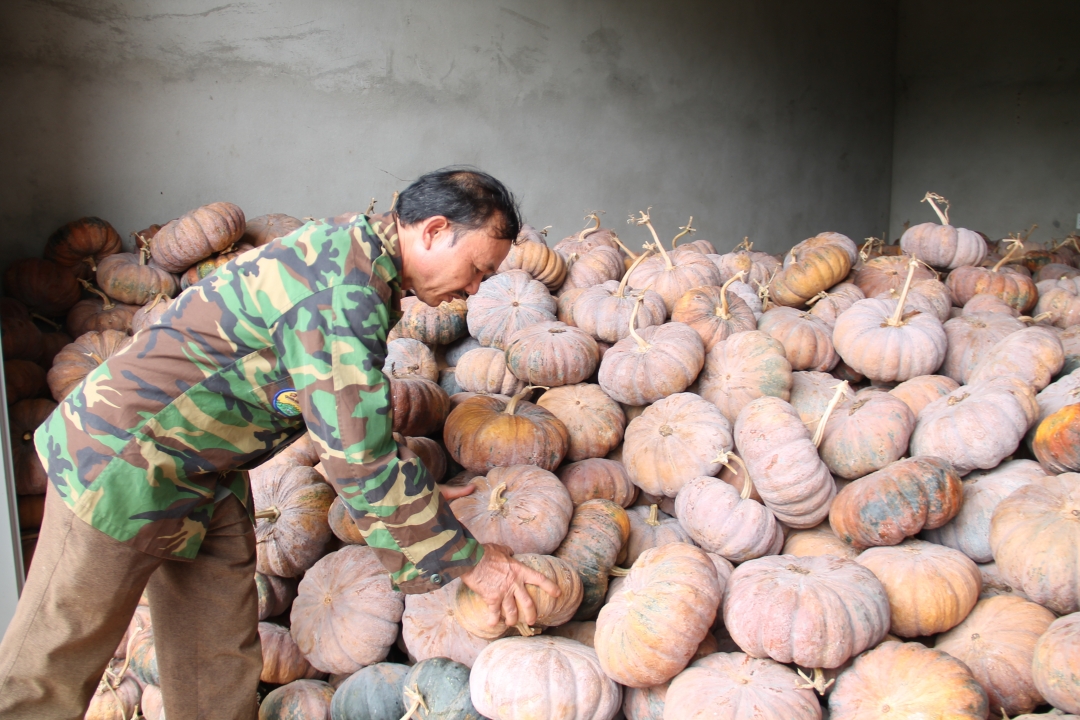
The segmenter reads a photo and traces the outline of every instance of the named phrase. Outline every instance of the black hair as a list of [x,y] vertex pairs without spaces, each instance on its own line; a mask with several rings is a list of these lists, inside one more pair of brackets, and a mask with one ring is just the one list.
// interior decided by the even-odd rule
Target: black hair
[[457,166],[443,168],[421,176],[400,193],[395,209],[399,220],[408,226],[438,215],[444,216],[454,226],[455,240],[458,230],[476,230],[493,221],[493,230],[497,238],[513,241],[519,233],[521,222],[517,201],[509,190],[493,176],[471,167]]

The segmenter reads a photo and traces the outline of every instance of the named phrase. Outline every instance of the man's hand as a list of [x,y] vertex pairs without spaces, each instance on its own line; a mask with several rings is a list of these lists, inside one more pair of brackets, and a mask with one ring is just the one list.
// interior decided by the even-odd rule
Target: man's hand
[[483,558],[472,570],[461,576],[462,581],[486,602],[488,609],[487,625],[496,626],[501,618],[508,627],[516,626],[520,620],[531,626],[536,620],[536,607],[524,585],[528,584],[536,586],[556,598],[562,593],[555,583],[542,574],[526,567],[512,558],[512,552],[505,546],[494,544],[485,544]]
[[438,484],[437,487],[444,501],[451,501],[471,494],[475,489],[475,485],[469,483],[465,485],[458,485]]

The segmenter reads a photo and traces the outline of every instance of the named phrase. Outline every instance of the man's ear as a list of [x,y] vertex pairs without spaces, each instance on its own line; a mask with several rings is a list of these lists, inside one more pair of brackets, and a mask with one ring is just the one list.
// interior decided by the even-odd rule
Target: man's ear
[[425,219],[421,224],[421,242],[426,250],[431,250],[439,233],[450,231],[450,224],[448,220],[445,216],[437,215]]

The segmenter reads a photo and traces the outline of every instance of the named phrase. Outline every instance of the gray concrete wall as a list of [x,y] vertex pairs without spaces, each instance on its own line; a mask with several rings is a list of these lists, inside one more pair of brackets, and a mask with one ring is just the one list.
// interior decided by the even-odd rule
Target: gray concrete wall
[[691,213],[699,233],[727,249],[747,234],[762,248],[778,250],[823,229],[859,237],[883,230],[888,216],[892,115],[894,4],[847,0],[825,4],[776,1],[658,2],[643,0],[507,0],[503,3],[402,0],[398,2],[165,0],[6,0],[0,6],[0,115],[0,261],[36,252],[53,227],[86,213],[105,217],[124,234],[221,198],[238,203],[251,216],[269,212],[319,216],[364,208],[372,195],[385,207],[392,192],[423,171],[453,163],[473,163],[499,176],[521,197],[527,220],[563,236],[580,228],[586,210],[601,209],[632,243],[646,239],[645,229],[625,227],[628,213],[652,205],[660,233],[669,238]]
[[904,224],[937,220],[925,203],[918,203],[928,189],[951,199],[953,224],[984,231],[994,239],[1039,224],[1031,239],[1043,242],[1075,232],[1080,205],[1080,54],[1075,51],[1080,18],[1080,3],[1057,0],[1001,2],[902,0],[898,15],[896,123],[890,225],[893,238],[900,235]]

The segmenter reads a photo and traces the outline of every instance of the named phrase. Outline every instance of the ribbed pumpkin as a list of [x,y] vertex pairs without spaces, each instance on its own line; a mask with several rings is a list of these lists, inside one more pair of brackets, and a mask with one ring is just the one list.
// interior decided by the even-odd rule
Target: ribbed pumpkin
[[961,314],[964,315],[982,313],[999,313],[1006,314],[1012,317],[1017,317],[1021,314],[1017,309],[1009,305],[1000,298],[994,295],[984,293],[975,295],[962,306]]
[[733,335],[713,347],[707,354],[699,380],[699,391],[702,397],[716,405],[732,424],[742,409],[751,401],[764,396],[772,396],[785,400],[790,398],[793,379],[792,369],[782,344],[765,333],[754,330]]
[[916,422],[915,416],[902,399],[873,387],[859,392],[850,400],[838,404],[830,414],[825,426],[823,438],[819,451],[822,459],[834,475],[849,480],[861,477],[889,465],[906,454],[909,439]]
[[739,297],[728,291],[730,283],[741,277],[741,273],[727,281],[723,287],[708,286],[691,289],[680,298],[672,310],[672,321],[688,324],[701,336],[706,352],[710,350],[719,342],[736,333],[757,329],[757,319],[752,309]]
[[591,249],[602,245],[617,249],[625,249],[615,232],[609,228],[602,228],[598,212],[592,212],[584,218],[594,224],[561,240],[553,248],[566,259],[576,252],[579,256]]
[[937,528],[954,518],[960,509],[963,495],[960,477],[947,462],[936,457],[922,456],[897,461],[880,470],[855,481],[843,488],[833,501],[829,516],[831,528],[842,541],[856,548],[898,544],[906,537],[914,536],[922,530]]
[[840,233],[826,231],[795,244],[783,258],[783,264],[785,268],[797,263],[807,252],[820,247],[831,246],[842,248],[847,255],[850,263],[853,268],[859,259],[859,248],[850,238]]
[[33,495],[45,493],[48,485],[48,477],[38,456],[34,443],[34,433],[58,405],[49,399],[25,399],[10,405],[8,409],[8,419],[11,436],[11,459],[16,493],[20,495]]
[[536,404],[550,412],[564,424],[568,431],[569,445],[565,459],[572,462],[592,458],[600,458],[605,456],[622,441],[627,419],[618,403],[611,399],[597,384],[574,384],[550,389],[537,400]]
[[1061,369],[1064,363],[1064,350],[1055,329],[1034,325],[1009,334],[990,349],[968,377],[967,383],[971,384],[1008,374],[1021,378],[1037,391],[1042,390]]
[[831,328],[822,320],[807,312],[781,306],[770,309],[763,314],[758,323],[757,329],[768,334],[782,344],[787,358],[793,370],[806,370],[827,371],[833,368],[839,360],[833,345]]
[[898,397],[906,403],[916,417],[921,413],[922,409],[935,400],[947,395],[958,388],[959,384],[951,378],[941,375],[924,375],[916,377],[904,382],[889,390],[890,394]]
[[784,544],[783,530],[770,510],[754,500],[749,499],[751,483],[745,483],[741,494],[734,487],[714,477],[701,476],[688,481],[680,490],[676,498],[676,511],[679,523],[687,532],[694,542],[709,552],[717,554],[732,562],[740,563],[767,555],[776,555]]
[[533,388],[525,388],[507,402],[491,396],[477,395],[466,400],[456,407],[446,419],[443,435],[446,448],[455,461],[472,472],[487,473],[491,468],[527,464],[533,464],[551,472],[559,466],[566,454],[569,443],[569,436],[565,425],[547,410],[524,400]]
[[1060,288],[1055,288],[1040,294],[1039,299],[1032,313],[1037,317],[1043,318],[1056,327],[1063,329],[1080,324],[1080,298],[1076,294]]
[[288,215],[279,213],[273,213],[246,219],[244,232],[241,241],[255,247],[260,247],[282,237],[290,234],[304,225],[304,221]]
[[645,506],[636,506],[627,510],[627,515],[630,522],[630,533],[625,546],[623,563],[628,566],[632,566],[644,551],[649,549],[673,542],[693,543],[688,533],[682,526],[678,520],[660,511],[657,504]]
[[857,658],[851,668],[840,675],[829,699],[830,720],[866,720],[882,718],[947,718],[951,720],[985,720],[988,716],[988,700],[985,692],[962,662],[941,651],[930,649],[919,643],[905,643],[889,641]]
[[332,536],[327,515],[336,494],[317,471],[307,466],[278,463],[267,463],[251,471],[251,487],[256,513],[257,570],[263,573],[285,577],[296,577],[308,569],[322,556],[325,546]]
[[729,292],[740,297],[754,313],[755,317],[759,319],[763,311],[763,300],[759,292],[764,292],[755,289],[746,283],[739,281],[734,281],[729,286]]
[[46,371],[38,364],[28,360],[9,360],[4,363],[4,379],[6,398],[9,403],[16,403],[26,399],[40,397],[49,385],[47,379]]
[[320,680],[302,679],[279,687],[269,692],[263,699],[259,707],[259,720],[298,720],[302,717],[306,720],[330,720],[330,708],[335,689],[328,683]]
[[567,464],[559,469],[557,475],[566,487],[575,507],[589,500],[596,499],[604,499],[609,500],[625,508],[631,506],[638,495],[638,489],[631,481],[622,463],[604,458],[592,458]]
[[1080,672],[1080,614],[1074,613],[1055,620],[1036,643],[1032,671],[1035,686],[1047,701],[1057,708],[1072,713],[1080,714],[1080,687],[1075,680]]
[[837,284],[847,276],[852,266],[852,261],[847,249],[836,243],[823,243],[806,249],[798,254],[797,259],[775,274],[769,284],[769,298],[778,305],[797,307],[802,305],[819,293]]
[[43,352],[43,334],[34,322],[26,306],[16,300],[3,297],[0,301],[0,340],[2,340],[3,359],[39,360]]
[[957,626],[937,638],[934,647],[964,662],[987,693],[991,715],[995,716],[1004,711],[1011,715],[1031,711],[1044,700],[1035,687],[1032,675],[1032,663],[1036,642],[1056,618],[1053,613],[1037,604],[1012,596],[999,596],[979,601],[965,620]]
[[54,399],[60,403],[93,370],[103,363],[110,357],[127,347],[131,342],[131,337],[122,332],[114,330],[107,330],[102,332],[89,332],[80,336],[57,355],[52,368],[48,373],[48,385]]
[[1060,614],[1074,613],[1080,610],[1080,475],[1072,472],[1056,476],[1038,479],[1016,490],[998,504],[992,516],[990,528],[990,547],[1002,577],[1032,600]]
[[728,582],[723,601],[724,624],[734,641],[748,654],[815,669],[838,667],[849,659],[880,642],[888,632],[891,611],[885,589],[873,572],[851,560],[830,555],[803,557],[783,555],[753,559],[737,567]]
[[609,582],[609,574],[628,539],[630,526],[626,511],[619,505],[607,499],[594,499],[582,503],[576,508],[567,534],[554,556],[566,561],[575,569],[582,581],[583,589],[583,598],[574,619],[585,620],[594,618],[604,602]]
[[473,635],[466,631],[457,620],[454,608],[454,598],[462,581],[458,578],[438,590],[421,594],[405,595],[405,608],[402,618],[402,638],[411,658],[419,661],[435,657],[445,657],[470,667],[474,664],[477,656],[491,641]]
[[[368,720],[399,720],[406,711],[403,695],[404,682],[411,666],[395,663],[381,662],[366,667],[351,675],[338,686],[331,701],[330,716],[332,720],[350,720],[354,718],[364,718]],[[410,598],[426,597],[422,595],[411,595]]]
[[745,272],[744,282],[752,286],[763,286],[767,284],[772,275],[782,267],[782,263],[774,256],[765,252],[753,251],[753,243],[746,238],[729,253],[721,255],[708,255],[709,259],[720,269],[722,282],[726,282],[740,272]]
[[447,658],[431,658],[417,663],[410,669],[403,682],[403,702],[406,706],[404,717],[408,718],[423,710],[422,716],[436,720],[484,720],[472,705],[469,686],[470,672],[468,667]]
[[491,469],[486,477],[473,478],[474,493],[451,501],[453,513],[479,542],[499,544],[509,547],[515,553],[549,554],[559,546],[568,529],[574,507],[568,491],[555,475],[541,468],[529,464]]
[[[948,201],[933,193],[927,193],[923,200],[929,203],[939,218],[941,224],[929,222],[917,224],[905,230],[899,241],[902,251],[933,267],[949,270],[963,266],[977,266],[982,263],[988,252],[987,244],[977,232],[949,225],[948,213],[949,205]],[[945,202],[945,210],[938,208],[937,201]]]
[[73,338],[68,334],[61,330],[42,332],[42,352],[37,361],[45,370],[51,368],[56,356],[64,347],[73,342]]
[[735,444],[749,471],[750,477],[765,504],[781,522],[796,528],[814,527],[828,515],[829,505],[836,492],[835,483],[825,464],[821,461],[809,431],[791,405],[777,397],[763,397],[748,403],[739,414],[735,424]]
[[110,297],[123,303],[138,305],[143,305],[157,295],[175,296],[179,289],[179,284],[175,276],[161,268],[146,264],[146,251],[140,251],[136,253],[117,253],[104,258],[98,266],[96,277],[98,285]]
[[860,552],[838,538],[826,521],[813,528],[792,531],[788,533],[781,550],[779,554],[803,557],[826,555],[832,555],[849,559],[854,559]]
[[532,638],[506,638],[492,643],[478,657],[470,679],[473,704],[479,713],[494,720],[530,720],[534,718],[558,718],[562,720],[611,720],[618,714],[622,699],[621,687],[604,673],[594,650],[578,642],[564,638],[543,636]]
[[1038,414],[1034,393],[1028,384],[1014,376],[1007,375],[963,386],[926,406],[920,413],[910,441],[910,452],[914,455],[934,455],[947,460],[962,476],[975,469],[991,469],[1014,452]]
[[[662,324],[667,317],[667,309],[661,296],[651,289],[639,290],[628,290],[627,283],[632,270],[628,270],[620,282],[610,281],[578,291],[572,290],[560,296],[560,305],[566,297],[572,297],[572,322],[600,342],[615,343],[629,335],[629,319],[639,296],[644,302],[638,310],[635,323],[637,329]],[[647,250],[634,263],[639,263],[649,255]]]
[[621,684],[633,687],[647,687],[667,681],[684,669],[713,624],[721,597],[715,566],[705,551],[685,543],[671,543],[648,550],[639,557],[622,586],[600,611],[594,641],[601,666],[606,674]]
[[[854,274],[853,283],[862,291],[866,298],[875,298],[892,290],[900,292],[910,271],[910,256],[882,256],[866,260]],[[936,279],[937,273],[919,264],[915,269],[912,281],[914,283],[923,280]]]
[[318,677],[320,673],[312,667],[300,652],[287,627],[267,622],[260,622],[258,628],[263,660],[260,680],[267,683],[281,685],[305,678],[309,679]]
[[908,539],[898,545],[885,547],[873,547],[860,554],[856,561],[872,570],[887,590],[891,612],[891,633],[901,637],[916,637],[930,635],[953,628],[965,618],[978,600],[981,584],[981,576],[974,562],[958,551],[919,540]]
[[550,292],[555,292],[563,283],[567,275],[567,264],[561,256],[544,242],[527,241],[514,244],[498,269],[498,273],[516,269],[524,271],[534,279],[544,284]]
[[509,338],[506,353],[506,365],[514,375],[532,385],[554,387],[579,383],[585,380],[593,374],[599,361],[599,352],[596,341],[584,331],[557,321],[537,323],[517,331]]
[[627,426],[623,451],[623,461],[632,482],[647,493],[675,497],[681,487],[692,478],[701,475],[715,475],[721,468],[720,456],[732,449],[730,423],[713,404],[692,393],[677,393],[653,404]]
[[81,300],[71,307],[65,319],[65,328],[69,334],[76,338],[88,332],[110,330],[129,331],[134,314],[139,310],[139,306],[114,302],[107,296],[86,283],[85,289],[98,297]]
[[196,263],[180,276],[180,289],[185,290],[189,287],[212,275],[219,269],[246,252],[253,249],[253,246],[243,243],[237,243],[226,250]]
[[468,298],[466,319],[469,333],[478,339],[482,345],[505,350],[510,337],[520,329],[542,322],[555,320],[557,304],[544,285],[523,271],[514,270],[498,274],[481,283],[478,292]]
[[961,384],[966,383],[977,365],[997,343],[1009,335],[1025,328],[1024,324],[1012,316],[1001,313],[971,313],[949,320],[943,325],[948,341],[948,346],[941,372]]
[[387,350],[383,368],[384,373],[394,378],[399,378],[414,375],[434,381],[438,380],[438,367],[434,353],[424,344],[414,339],[406,338],[398,338],[387,343]]
[[955,303],[962,307],[973,297],[978,294],[993,294],[1024,314],[1030,311],[1036,304],[1038,292],[1032,278],[1013,268],[1004,265],[1013,258],[1015,248],[1022,249],[1023,245],[1017,244],[1011,251],[991,268],[979,267],[959,267],[949,273],[946,283],[953,296]]
[[328,511],[327,520],[332,533],[343,543],[350,544],[365,545],[366,541],[357,526],[347,506],[342,498],[339,496],[334,498]]
[[465,300],[457,298],[448,302],[444,302],[434,308],[427,305],[417,298],[410,297],[401,299],[402,318],[396,326],[403,337],[412,338],[429,345],[447,345],[465,336],[468,331],[466,316],[468,307]]
[[660,254],[646,259],[631,273],[628,282],[629,286],[635,289],[650,289],[658,293],[663,299],[669,314],[672,312],[678,300],[690,290],[699,287],[722,284],[719,270],[704,254],[692,252],[667,253],[658,237],[647,212],[641,212],[639,218],[633,221],[636,225],[647,227]]
[[79,282],[71,271],[49,260],[34,258],[26,258],[11,262],[4,273],[4,289],[7,294],[24,304],[30,312],[50,317],[60,316],[73,307],[80,298],[80,287]]
[[170,272],[180,273],[197,262],[224,250],[240,240],[246,229],[246,221],[243,211],[236,205],[226,202],[216,202],[195,209],[168,223],[159,230],[150,243],[151,255],[156,265]]
[[425,378],[416,376],[405,376],[390,379],[390,384],[393,420],[393,431],[408,436],[423,436],[438,431],[442,426],[450,411],[448,394],[438,384]]
[[[920,312],[935,316],[943,323],[952,317],[954,308],[951,293],[945,284],[935,279],[924,279],[917,281],[913,281],[907,297],[906,304],[908,312]],[[901,290],[891,290],[887,293],[880,294],[877,298],[895,300],[899,298]]]
[[561,288],[563,292],[577,288],[588,288],[621,278],[626,268],[624,263],[622,254],[618,250],[608,246],[597,246],[583,253],[570,255],[567,259],[567,274]]
[[718,652],[696,661],[673,679],[667,689],[662,717],[671,720],[693,720],[705,717],[764,720],[820,720],[822,712],[813,690],[801,686],[799,676],[792,670],[771,660],[754,658],[739,652]]
[[852,283],[841,282],[807,302],[812,305],[809,312],[824,322],[831,328],[835,326],[836,319],[856,302],[866,297],[858,287]]
[[46,242],[43,255],[47,259],[70,270],[77,277],[89,280],[97,270],[97,264],[103,259],[122,250],[122,242],[118,233],[108,222],[96,217],[85,217],[67,223],[52,233]]
[[528,383],[518,379],[506,365],[506,353],[496,348],[479,347],[466,352],[457,362],[454,372],[457,383],[464,391],[478,393],[512,395],[522,390]]
[[326,556],[309,569],[300,584],[290,617],[292,635],[302,653],[315,668],[329,673],[350,673],[385,658],[396,637],[404,603],[401,593],[393,589],[389,577],[373,549],[362,546],[348,546]]
[[[789,402],[799,415],[804,424],[809,428],[816,428],[827,407],[840,390],[840,380],[835,376],[828,373],[812,371],[799,371],[791,373],[792,380]],[[854,399],[855,393],[848,385],[844,385],[840,399],[833,403],[834,407],[839,402],[848,403]]]
[[1080,404],[1070,404],[1044,418],[1038,425],[1035,431],[1032,443],[1032,450],[1039,461],[1048,471],[1056,473],[1080,471],[1080,444]]
[[159,323],[164,315],[168,310],[171,304],[169,297],[165,295],[157,295],[149,302],[135,312],[131,318],[131,332],[134,334],[146,328]]
[[83,720],[124,720],[137,714],[142,691],[138,681],[133,674],[124,672],[124,665],[117,660],[114,660],[101,679],[92,696]]
[[165,720],[163,699],[160,688],[155,685],[146,685],[143,690],[139,708],[146,720]]

